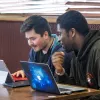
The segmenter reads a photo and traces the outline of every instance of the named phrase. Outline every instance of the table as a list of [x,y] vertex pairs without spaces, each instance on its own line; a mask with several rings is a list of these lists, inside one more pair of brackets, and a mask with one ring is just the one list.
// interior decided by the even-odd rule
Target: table
[[100,94],[100,90],[98,90],[87,88],[87,91],[80,92],[76,92],[69,95],[65,94],[67,95],[59,95],[47,93],[35,91],[29,86],[25,87],[15,88],[5,87],[2,85],[0,85],[0,100],[45,100],[43,99],[48,100],[69,100],[74,99],[74,100],[81,97],[84,97],[92,95]]

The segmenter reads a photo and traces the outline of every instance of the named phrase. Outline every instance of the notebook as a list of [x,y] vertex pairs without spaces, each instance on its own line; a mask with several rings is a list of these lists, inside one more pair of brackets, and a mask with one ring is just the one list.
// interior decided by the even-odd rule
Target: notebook
[[16,87],[27,86],[29,85],[29,82],[27,78],[22,78],[20,77],[18,78],[14,76],[12,76],[4,61],[2,60],[0,60],[0,77],[1,75],[0,80],[4,80],[4,82],[2,82],[3,84],[4,85],[12,87]]
[[30,85],[34,90],[38,90],[39,91],[52,93],[59,94],[71,94],[73,92],[77,91],[81,91],[86,90],[86,88],[73,86],[69,85],[67,85],[57,84],[49,67],[47,64],[41,63],[30,62],[24,61],[20,61],[21,65],[22,65],[22,69],[23,69],[29,81]]

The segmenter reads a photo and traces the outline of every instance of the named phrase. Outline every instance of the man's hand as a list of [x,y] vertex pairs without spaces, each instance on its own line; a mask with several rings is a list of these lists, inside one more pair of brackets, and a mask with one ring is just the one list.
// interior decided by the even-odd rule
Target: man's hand
[[20,70],[12,74],[13,76],[20,77],[20,75],[23,79],[25,76],[25,74],[23,70]]
[[62,73],[63,71],[63,67],[62,67],[64,60],[64,52],[55,52],[52,56],[52,61],[53,65],[55,68],[57,72],[58,73]]

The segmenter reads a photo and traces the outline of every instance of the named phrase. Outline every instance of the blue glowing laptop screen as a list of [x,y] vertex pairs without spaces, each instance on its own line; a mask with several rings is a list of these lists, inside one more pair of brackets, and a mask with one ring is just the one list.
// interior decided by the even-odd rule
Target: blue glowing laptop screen
[[26,75],[29,80],[30,84],[33,89],[47,92],[52,92],[53,94],[54,90],[56,93],[58,90],[56,87],[56,85],[53,78],[50,70],[48,66],[49,65],[42,64],[32,63],[26,62],[28,63],[23,62],[22,64],[22,68],[24,69]]

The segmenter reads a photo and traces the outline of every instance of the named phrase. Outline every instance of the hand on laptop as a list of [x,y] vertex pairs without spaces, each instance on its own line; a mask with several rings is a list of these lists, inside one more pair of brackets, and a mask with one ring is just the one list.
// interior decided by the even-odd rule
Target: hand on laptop
[[25,74],[23,70],[20,70],[12,74],[13,76],[20,77],[24,78],[25,76]]
[[55,52],[52,56],[52,61],[53,65],[55,68],[57,73],[63,73],[64,71],[63,67],[62,67],[64,60],[64,53],[62,52]]

